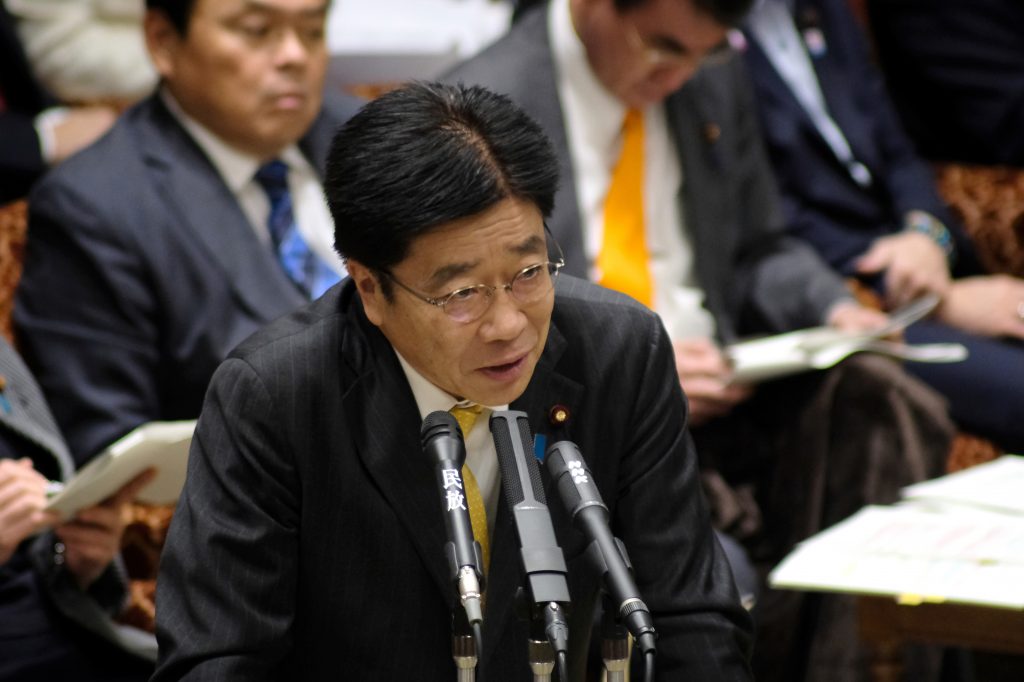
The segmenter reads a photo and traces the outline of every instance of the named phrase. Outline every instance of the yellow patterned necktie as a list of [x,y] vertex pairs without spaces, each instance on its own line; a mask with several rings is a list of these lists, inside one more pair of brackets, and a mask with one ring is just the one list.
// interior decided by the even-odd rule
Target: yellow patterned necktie
[[[462,476],[464,484],[466,497],[469,507],[469,513],[475,539],[479,542],[484,565],[482,569],[485,575],[488,569],[490,552],[489,543],[489,534],[486,511],[481,493],[474,475],[467,463],[462,468]],[[474,404],[464,407],[455,406],[449,411],[456,419],[462,431],[464,440],[468,440],[469,434],[483,409],[481,405]]]
[[619,159],[613,172],[604,206],[604,229],[602,245],[597,260],[600,284],[628,295],[650,307],[653,300],[653,286],[649,268],[649,253],[646,243],[643,199],[644,191],[644,121],[642,112],[631,108],[626,114],[623,126],[623,143]]

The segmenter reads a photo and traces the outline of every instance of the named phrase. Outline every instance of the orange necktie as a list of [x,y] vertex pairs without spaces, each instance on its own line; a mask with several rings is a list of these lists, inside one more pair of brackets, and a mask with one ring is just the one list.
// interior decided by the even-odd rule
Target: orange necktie
[[[462,468],[462,475],[474,537],[480,545],[484,565],[482,568],[485,575],[489,566],[489,533],[488,529],[486,511],[480,490],[474,475],[466,463]],[[466,407],[455,406],[449,411],[456,419],[462,431],[464,439],[468,439],[469,434],[482,410],[483,406],[474,404]]]
[[644,138],[643,113],[631,108],[626,115],[623,127],[623,144],[619,159],[613,172],[604,207],[604,230],[602,246],[597,261],[599,284],[626,294],[651,307],[653,298],[653,286],[649,268],[649,254],[646,243],[643,202]]

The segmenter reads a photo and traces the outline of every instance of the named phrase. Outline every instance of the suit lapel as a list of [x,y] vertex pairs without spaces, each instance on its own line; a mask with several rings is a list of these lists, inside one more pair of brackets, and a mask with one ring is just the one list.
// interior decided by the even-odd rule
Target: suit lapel
[[517,51],[517,58],[524,62],[517,72],[523,77],[513,85],[517,89],[510,93],[515,101],[541,125],[552,144],[559,163],[560,184],[554,210],[547,221],[548,226],[561,247],[566,263],[565,272],[581,278],[588,278],[587,266],[572,164],[565,123],[556,82],[547,19],[547,10],[530,12],[514,29],[516,38],[526,42]]
[[272,254],[254,235],[253,230],[237,201],[208,159],[155,96],[150,102],[151,116],[144,120],[144,126],[151,126],[154,130],[142,130],[140,138],[145,140],[146,161],[156,176],[153,184],[161,192],[166,213],[177,217],[178,226],[189,233],[192,239],[203,247],[212,261],[223,271],[226,285],[231,287],[239,299],[253,312],[271,317],[307,302],[288,279]]
[[727,216],[736,214],[724,203],[729,194],[721,190],[728,185],[719,140],[723,118],[713,88],[713,80],[706,77],[704,73],[699,73],[666,101],[666,117],[682,165],[684,178],[679,199],[681,213],[686,216],[686,225],[691,237],[698,283],[705,295],[705,306],[714,315],[719,333],[728,337],[733,326],[723,294],[728,288],[724,280],[730,268],[732,229],[726,222]]
[[355,370],[361,375],[357,383],[343,398],[344,413],[351,416],[352,423],[363,427],[353,428],[357,453],[372,480],[405,530],[422,563],[430,573],[447,603],[452,604],[455,597],[443,551],[447,538],[440,509],[435,473],[429,460],[423,454],[419,437],[420,419],[414,397],[395,354],[385,337],[363,317],[361,306],[354,301],[366,344],[357,349],[349,338],[341,350],[344,358],[360,358],[362,366]]
[[0,409],[0,421],[4,426],[41,447],[53,456],[63,480],[67,480],[74,472],[73,461],[59,433],[58,428],[46,405],[41,391],[27,368],[6,341],[0,340],[0,373],[4,378],[6,384],[3,390],[3,395],[9,409]]

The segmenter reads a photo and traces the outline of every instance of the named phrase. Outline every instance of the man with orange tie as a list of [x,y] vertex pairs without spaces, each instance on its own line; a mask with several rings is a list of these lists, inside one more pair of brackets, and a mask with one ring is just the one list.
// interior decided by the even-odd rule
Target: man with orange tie
[[[763,152],[747,75],[730,45],[730,29],[749,9],[752,0],[552,0],[524,12],[504,38],[446,75],[447,80],[481,84],[509,95],[543,125],[559,155],[563,181],[549,225],[565,252],[566,270],[631,295],[660,314],[674,343],[677,375],[690,403],[689,419],[721,527],[743,540],[759,567],[769,568],[800,540],[869,503],[892,501],[901,485],[940,471],[951,428],[943,401],[892,363],[877,357],[853,357],[832,370],[751,386],[733,383],[723,346],[741,336],[772,333],[825,324],[849,330],[878,326],[886,318],[857,304],[835,274],[805,244],[786,236],[769,164]],[[801,602],[768,590],[759,608],[761,652],[808,649],[798,642]],[[799,672],[772,664],[790,679],[799,679]],[[831,632],[811,624],[809,632]]]
[[29,200],[29,241],[15,315],[20,341],[80,465],[105,445],[146,421],[196,418],[211,374],[230,349],[262,325],[317,296],[343,276],[344,269],[333,249],[330,217],[322,195],[322,167],[331,132],[357,108],[357,103],[323,91],[328,58],[324,34],[329,0],[148,0],[144,27],[148,49],[161,78],[157,92],[123,114],[109,135],[43,180]]

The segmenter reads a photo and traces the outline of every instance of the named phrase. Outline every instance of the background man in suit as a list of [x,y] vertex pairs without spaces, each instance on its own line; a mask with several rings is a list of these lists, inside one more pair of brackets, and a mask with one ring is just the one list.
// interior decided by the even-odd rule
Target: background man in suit
[[[540,128],[506,99],[482,89],[418,83],[372,101],[340,130],[328,158],[327,189],[339,248],[352,278],[310,306],[274,323],[243,343],[214,375],[191,454],[190,470],[165,549],[158,590],[159,680],[351,678],[445,680],[454,678],[449,627],[453,591],[443,552],[445,536],[432,465],[419,444],[420,422],[430,412],[475,404],[484,411],[467,432],[467,463],[479,488],[490,531],[476,535],[491,548],[480,664],[482,680],[530,680],[526,646],[529,627],[514,617],[519,562],[511,515],[502,498],[486,416],[496,409],[523,410],[548,443],[569,438],[578,444],[611,511],[612,527],[628,548],[642,595],[658,618],[658,679],[747,680],[748,620],[738,601],[726,561],[711,531],[685,426],[686,406],[672,372],[672,349],[657,317],[626,298],[571,277],[555,279],[558,248],[542,226],[554,199],[558,164]],[[599,576],[587,560],[585,538],[574,530],[549,486],[553,526],[568,563],[571,595],[571,668],[580,676]],[[549,417],[556,405],[567,419]]]
[[[952,430],[942,400],[891,363],[876,357],[855,357],[827,373],[806,375],[753,387],[734,384],[722,346],[741,335],[771,333],[824,324],[853,330],[880,323],[880,316],[854,303],[839,277],[807,245],[787,235],[757,126],[747,73],[727,42],[730,27],[749,9],[748,0],[554,0],[523,15],[504,38],[448,75],[449,80],[479,83],[508,94],[539,121],[553,141],[564,177],[549,227],[565,251],[567,270],[629,293],[659,312],[674,343],[677,375],[689,401],[691,426],[724,529],[743,538],[755,561],[766,571],[800,540],[851,513],[866,503],[896,500],[901,485],[939,472]],[[757,678],[799,680],[809,659],[823,661],[820,679],[831,679],[857,651],[852,600],[822,607],[798,594],[767,591],[757,609],[759,638],[754,657]]]
[[929,291],[943,296],[934,316],[907,329],[907,339],[916,342],[959,342],[969,349],[967,361],[949,364],[910,363],[907,369],[947,396],[953,417],[964,429],[992,439],[1011,452],[1024,450],[1024,426],[1017,408],[1024,400],[1024,281],[1013,277],[987,275],[979,263],[970,240],[939,198],[931,170],[917,155],[898,120],[845,0],[799,0],[791,10],[786,0],[765,0],[751,16],[746,31],[752,43],[746,54],[757,95],[756,102],[769,154],[780,185],[785,215],[792,233],[809,242],[841,274],[871,281],[894,307]]
[[321,98],[328,56],[323,37],[328,0],[150,0],[145,22],[147,45],[162,79],[160,90],[121,117],[111,134],[48,177],[30,199],[30,239],[14,318],[27,355],[79,463],[142,422],[197,417],[210,375],[232,347],[263,324],[317,295],[344,270],[331,248],[330,220],[319,179],[330,135],[354,108],[353,103]]
[[[126,595],[123,571],[114,565],[124,527],[123,508],[149,479],[145,473],[103,504],[81,511],[73,520],[57,525],[60,520],[45,510],[47,480],[63,480],[75,470],[72,459],[35,381],[12,347],[0,337],[0,579],[0,680],[42,680],[111,681],[146,680],[152,671],[152,659],[145,660],[143,654],[155,655],[155,648],[136,638],[129,642],[126,632],[110,619],[122,606]],[[133,647],[138,655],[127,654],[125,646]]]
[[1011,0],[868,0],[870,26],[877,52],[894,103],[903,123],[921,154],[929,160],[989,164],[1004,164],[1024,168],[1024,40],[1024,4]]
[[27,196],[32,185],[49,167],[94,141],[113,124],[117,113],[107,106],[58,107],[59,102],[36,80],[17,34],[14,20],[0,1],[0,79],[0,205]]

